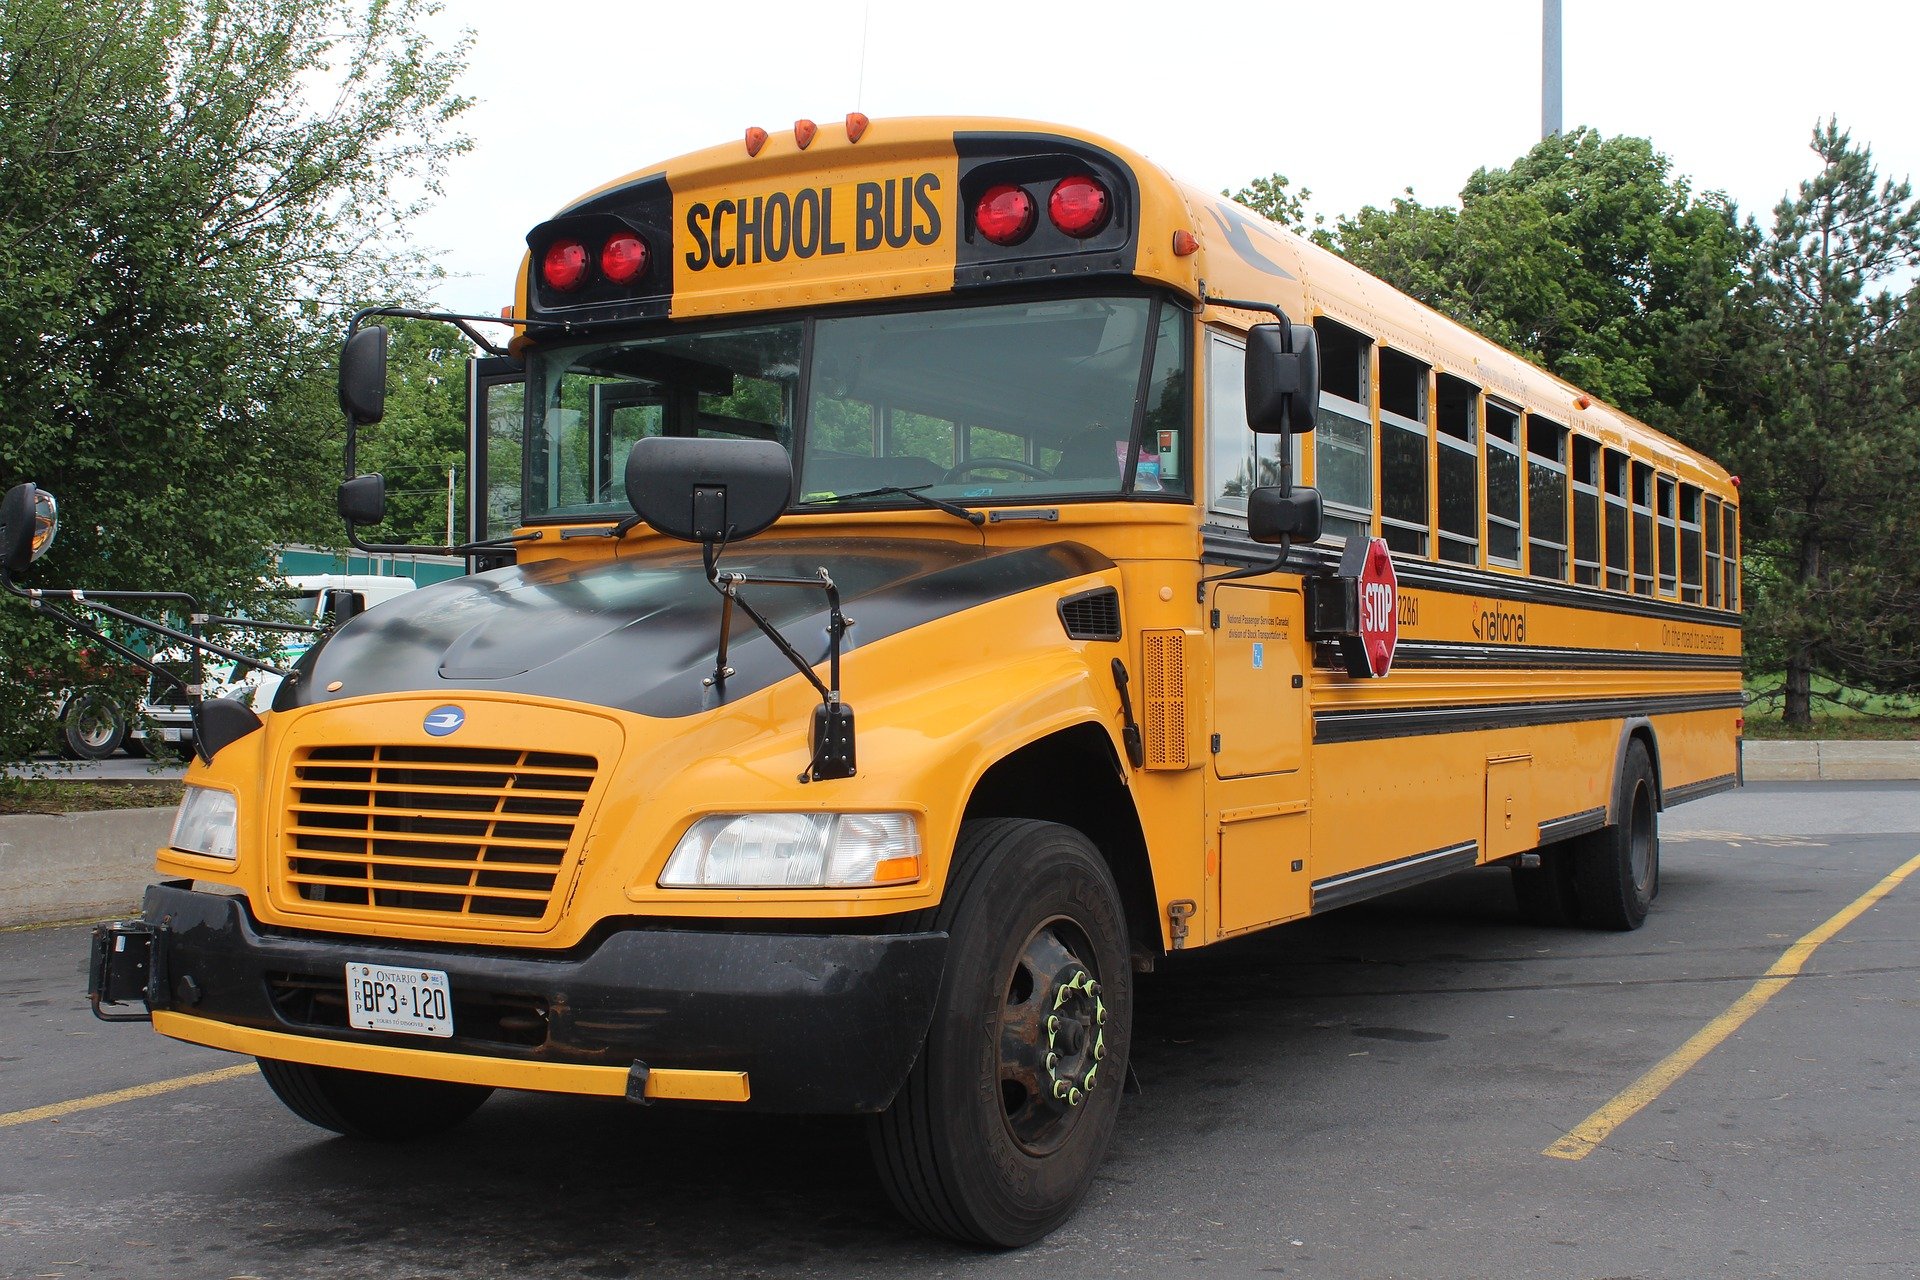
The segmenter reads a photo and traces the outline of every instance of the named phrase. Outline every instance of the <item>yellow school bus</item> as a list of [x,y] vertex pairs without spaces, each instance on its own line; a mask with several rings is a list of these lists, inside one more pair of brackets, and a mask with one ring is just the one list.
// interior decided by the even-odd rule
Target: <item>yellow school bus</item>
[[[343,1133],[394,1139],[448,1127],[501,1087],[739,1109],[870,1114],[880,1177],[903,1214],[930,1231],[1006,1247],[1039,1238],[1073,1212],[1107,1149],[1126,1080],[1135,980],[1168,957],[1480,864],[1510,865],[1521,911],[1537,922],[1634,929],[1658,890],[1658,811],[1739,780],[1738,488],[1723,469],[1269,222],[1102,137],[1056,126],[988,119],[863,119],[742,138],[611,181],[532,230],[511,313],[525,404],[517,532],[487,547],[510,564],[406,595],[347,622],[307,653],[263,716],[211,715],[142,919],[102,929],[94,964],[97,1007],[144,1001],[160,1034],[257,1057],[272,1089],[302,1118]],[[343,358],[342,399],[357,430],[378,430],[382,329],[360,322]],[[379,479],[357,476],[341,492],[351,530],[380,518]]]

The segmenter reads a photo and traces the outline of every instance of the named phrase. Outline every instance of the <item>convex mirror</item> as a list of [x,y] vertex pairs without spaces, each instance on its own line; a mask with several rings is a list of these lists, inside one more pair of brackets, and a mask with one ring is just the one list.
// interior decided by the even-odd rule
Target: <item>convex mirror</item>
[[1288,540],[1298,543],[1310,543],[1318,540],[1322,533],[1323,507],[1321,495],[1316,488],[1297,486],[1288,490],[1272,487],[1259,487],[1250,491],[1248,503],[1248,532],[1255,542],[1270,544]]
[[1249,429],[1259,434],[1306,433],[1314,429],[1320,390],[1320,363],[1317,335],[1311,325],[1256,324],[1249,332],[1245,358],[1244,390]]
[[386,387],[388,332],[384,326],[373,325],[358,329],[348,338],[342,349],[339,373],[339,399],[342,410],[356,427],[376,424],[383,418]]
[[689,542],[712,543],[750,538],[766,529],[786,511],[792,492],[792,463],[786,450],[775,441],[669,437],[646,437],[634,443],[624,471],[627,496],[637,515],[660,533]]
[[337,491],[337,509],[342,519],[353,525],[378,525],[385,517],[385,495],[384,478],[379,472],[358,476],[343,483]]
[[0,502],[0,563],[11,573],[21,572],[50,549],[56,539],[58,527],[57,502],[53,494],[29,482],[12,487]]

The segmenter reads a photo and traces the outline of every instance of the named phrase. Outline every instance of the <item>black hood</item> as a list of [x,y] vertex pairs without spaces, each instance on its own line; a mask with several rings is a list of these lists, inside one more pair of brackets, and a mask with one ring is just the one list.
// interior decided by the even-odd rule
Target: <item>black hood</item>
[[[305,655],[274,701],[276,711],[373,694],[488,690],[576,701],[657,717],[689,715],[746,696],[799,673],[736,609],[724,695],[702,683],[713,670],[723,601],[705,578],[698,548],[677,546],[587,567],[555,561],[495,570],[407,593],[349,622]],[[1011,550],[908,540],[815,539],[758,542],[728,550],[722,568],[765,576],[811,577],[825,567],[838,587],[851,625],[843,648],[848,653],[899,631],[1019,592],[1111,568],[1111,560],[1078,542]],[[810,588],[747,586],[741,592],[808,661],[823,662],[827,653],[825,593]]]

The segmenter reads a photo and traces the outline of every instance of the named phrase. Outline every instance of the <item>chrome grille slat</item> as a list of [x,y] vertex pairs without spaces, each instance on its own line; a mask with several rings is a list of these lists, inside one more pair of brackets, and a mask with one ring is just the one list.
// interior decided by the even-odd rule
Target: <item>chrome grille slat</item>
[[431,917],[473,927],[507,924],[523,927],[554,912],[585,802],[599,768],[592,756],[541,751],[408,745],[353,745],[298,748],[291,764],[279,870],[290,899],[307,909],[354,918]]

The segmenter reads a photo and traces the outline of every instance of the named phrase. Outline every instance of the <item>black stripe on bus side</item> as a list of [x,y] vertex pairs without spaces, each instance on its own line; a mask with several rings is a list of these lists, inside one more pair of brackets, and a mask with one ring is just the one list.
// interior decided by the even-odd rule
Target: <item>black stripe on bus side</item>
[[1318,913],[1443,876],[1477,865],[1479,842],[1469,841],[1318,881],[1312,885],[1311,912]]
[[1743,667],[1741,657],[1712,654],[1584,649],[1518,645],[1483,645],[1454,642],[1402,640],[1396,647],[1393,667],[1422,669],[1468,667],[1483,669],[1558,669],[1655,670],[1670,669],[1738,671]]
[[1738,775],[1730,773],[1687,784],[1665,788],[1662,795],[1662,808],[1733,789],[1740,785]]
[[1321,712],[1315,715],[1314,737],[1315,743],[1339,743],[1517,727],[1739,708],[1745,704],[1740,692],[1720,694],[1695,694],[1536,702],[1515,702],[1438,707],[1418,707]]
[[1539,841],[1543,845],[1570,838],[1603,828],[1606,824],[1607,811],[1604,806],[1541,822],[1538,827]]
[[[1398,552],[1392,557],[1400,586],[1439,590],[1456,594],[1628,616],[1647,617],[1722,629],[1737,635],[1740,615],[1720,608],[1648,599],[1605,590],[1406,558]],[[1273,549],[1251,541],[1242,532],[1207,525],[1203,529],[1203,558],[1227,564],[1242,565],[1272,561]],[[1291,548],[1284,572],[1309,576],[1334,573],[1338,566],[1339,552],[1325,547]]]

